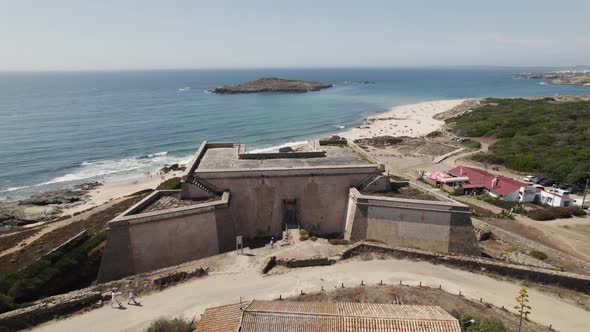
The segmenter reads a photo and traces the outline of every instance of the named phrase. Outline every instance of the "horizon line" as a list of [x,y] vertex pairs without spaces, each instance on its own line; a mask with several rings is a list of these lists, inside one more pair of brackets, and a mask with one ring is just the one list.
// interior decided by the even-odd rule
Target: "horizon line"
[[585,65],[549,66],[532,66],[510,65],[422,65],[402,66],[336,66],[332,67],[328,66],[280,66],[258,67],[188,67],[166,68],[124,68],[102,69],[42,69],[20,70],[8,70],[0,69],[0,73],[74,73],[93,72],[135,72],[158,71],[194,71],[199,70],[204,71],[245,70],[315,70],[340,70],[347,69],[351,70],[358,69],[453,69],[467,69],[471,68],[488,69],[534,68],[543,69],[563,69],[577,67],[588,67]]

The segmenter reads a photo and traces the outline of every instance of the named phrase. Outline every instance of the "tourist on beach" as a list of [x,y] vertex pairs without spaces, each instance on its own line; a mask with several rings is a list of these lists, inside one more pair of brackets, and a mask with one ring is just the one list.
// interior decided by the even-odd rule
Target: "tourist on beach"
[[275,242],[274,237],[271,237],[270,245],[272,249],[273,248],[275,247]]

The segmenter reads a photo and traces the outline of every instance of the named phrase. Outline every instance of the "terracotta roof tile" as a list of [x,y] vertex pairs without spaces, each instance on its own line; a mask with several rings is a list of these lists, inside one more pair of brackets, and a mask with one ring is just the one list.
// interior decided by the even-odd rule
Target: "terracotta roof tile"
[[269,332],[273,331],[300,332],[338,331],[347,332],[377,332],[394,331],[417,332],[460,332],[459,321],[438,306],[397,305],[391,304],[361,303],[296,302],[284,301],[252,301],[241,311],[238,304],[207,309],[197,328],[197,332],[237,331],[241,327],[240,332]]

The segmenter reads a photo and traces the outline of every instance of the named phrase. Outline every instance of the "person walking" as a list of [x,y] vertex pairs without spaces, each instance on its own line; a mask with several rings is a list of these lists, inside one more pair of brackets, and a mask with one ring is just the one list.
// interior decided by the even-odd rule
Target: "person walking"
[[117,303],[117,308],[119,308],[123,307],[121,303],[118,300],[117,296],[121,294],[122,293],[116,292],[116,289],[112,289],[111,292],[111,307],[114,308],[115,308],[115,303]]
[[131,304],[133,304],[130,302],[133,302],[134,305],[138,305],[141,303],[137,301],[136,302],[135,294],[134,296],[132,285],[130,280],[128,283],[128,305]]

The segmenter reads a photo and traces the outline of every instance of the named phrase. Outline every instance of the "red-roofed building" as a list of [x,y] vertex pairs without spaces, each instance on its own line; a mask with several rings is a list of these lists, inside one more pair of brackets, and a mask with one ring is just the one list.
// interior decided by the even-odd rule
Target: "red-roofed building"
[[437,331],[442,332],[461,332],[459,321],[440,307],[436,306],[405,305],[372,303],[347,303],[271,301],[256,301],[211,308],[206,310],[197,326],[196,332],[206,332],[239,331],[243,332],[266,331],[313,332],[335,331],[344,332],[364,331],[369,332],[375,331],[384,332],[388,331],[425,332]]
[[533,202],[537,193],[537,189],[529,185],[504,176],[493,174],[480,169],[464,166],[458,166],[448,171],[449,174],[455,177],[469,178],[469,181],[462,185],[466,191],[475,190],[484,190],[491,196],[503,199],[507,201],[520,202]]

